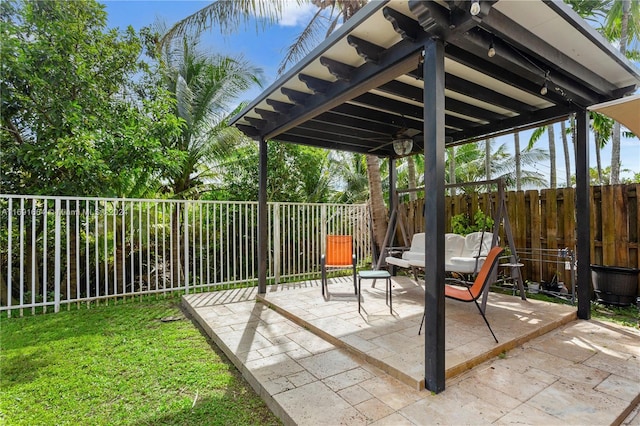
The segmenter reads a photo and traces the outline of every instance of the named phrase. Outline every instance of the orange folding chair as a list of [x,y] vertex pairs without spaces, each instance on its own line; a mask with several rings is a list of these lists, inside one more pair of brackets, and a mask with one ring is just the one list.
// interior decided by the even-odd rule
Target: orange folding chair
[[[503,252],[503,248],[496,246],[490,250],[474,282],[469,287],[463,286],[445,284],[445,297],[463,302],[474,302],[485,323],[489,329],[496,343],[499,343],[484,312],[477,301],[482,295],[486,286],[491,284],[492,273],[496,268],[499,262],[499,255]],[[424,314],[422,320],[418,334],[420,334],[425,320]]]
[[352,236],[346,235],[327,235],[326,240],[326,252],[321,257],[321,266],[322,296],[328,295],[327,278],[327,270],[347,269],[352,268],[354,292],[357,296],[356,273],[356,257],[353,250],[353,243]]

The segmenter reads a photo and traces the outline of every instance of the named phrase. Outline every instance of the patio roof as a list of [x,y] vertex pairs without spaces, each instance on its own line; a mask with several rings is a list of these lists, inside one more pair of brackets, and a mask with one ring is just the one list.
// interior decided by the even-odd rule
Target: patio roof
[[425,42],[433,37],[443,40],[445,47],[445,140],[448,145],[467,142],[561,120],[573,112],[632,93],[640,82],[640,72],[569,7],[560,1],[481,1],[479,13],[472,17],[468,1],[409,2],[405,1],[371,2],[231,120],[232,124],[254,139],[273,139],[318,147],[395,157],[392,140],[399,138],[413,138],[412,152],[423,152],[423,73],[422,66]]
[[[260,143],[258,231],[259,294],[266,293],[267,225],[267,140],[271,139],[326,148],[373,154],[392,158],[414,152],[425,152],[425,212],[425,292],[425,387],[437,393],[444,390],[445,367],[444,288],[445,177],[444,162],[445,145],[460,144],[529,127],[537,127],[576,114],[576,208],[577,212],[576,235],[578,298],[578,318],[590,318],[590,263],[588,127],[587,107],[616,99],[633,92],[640,83],[640,71],[620,54],[564,3],[553,1],[372,1],[236,116],[230,123]],[[394,149],[396,139],[413,141],[408,151]],[[390,186],[395,188],[394,173],[390,173]]]

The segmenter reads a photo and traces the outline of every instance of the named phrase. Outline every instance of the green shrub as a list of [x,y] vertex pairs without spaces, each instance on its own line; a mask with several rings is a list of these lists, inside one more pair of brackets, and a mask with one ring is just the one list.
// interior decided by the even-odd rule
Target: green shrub
[[484,230],[487,231],[492,231],[494,223],[493,219],[480,210],[477,210],[471,221],[468,214],[462,214],[454,215],[451,219],[451,228],[453,233],[465,236],[470,233]]

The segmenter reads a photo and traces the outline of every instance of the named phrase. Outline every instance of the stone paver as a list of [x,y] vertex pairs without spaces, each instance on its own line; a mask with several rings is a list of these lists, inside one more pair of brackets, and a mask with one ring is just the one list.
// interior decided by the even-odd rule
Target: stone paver
[[[619,424],[640,426],[640,331],[597,321],[573,321],[562,325],[563,319],[576,308],[522,300],[508,296],[490,296],[487,314],[502,345],[517,341],[502,354],[502,346],[495,344],[473,305],[459,303],[447,304],[446,366],[452,373],[444,391],[436,395],[407,384],[407,377],[419,378],[423,375],[424,337],[416,335],[421,316],[421,289],[408,281],[394,281],[394,314],[390,316],[383,290],[363,287],[363,315],[357,315],[357,303],[343,291],[344,297],[323,299],[317,283],[269,289],[265,298],[269,305],[255,301],[255,288],[184,296],[185,307],[217,345],[225,352],[271,409],[285,424],[324,425],[525,424]],[[476,362],[470,370],[469,357],[479,357],[488,352],[487,360]],[[349,288],[349,280],[340,280],[344,290]]]

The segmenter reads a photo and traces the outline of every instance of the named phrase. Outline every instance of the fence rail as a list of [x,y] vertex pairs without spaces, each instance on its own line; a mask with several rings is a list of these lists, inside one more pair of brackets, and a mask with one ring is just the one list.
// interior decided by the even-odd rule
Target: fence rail
[[[257,226],[258,204],[254,202],[196,201],[0,195],[0,311],[13,312],[59,310],[61,305],[136,295],[219,288],[257,283],[258,257]],[[292,279],[308,279],[316,277],[320,270],[319,256],[323,252],[326,234],[353,234],[358,260],[370,258],[370,247],[367,206],[363,205],[269,203],[268,207],[269,227],[268,279],[271,284]]]

